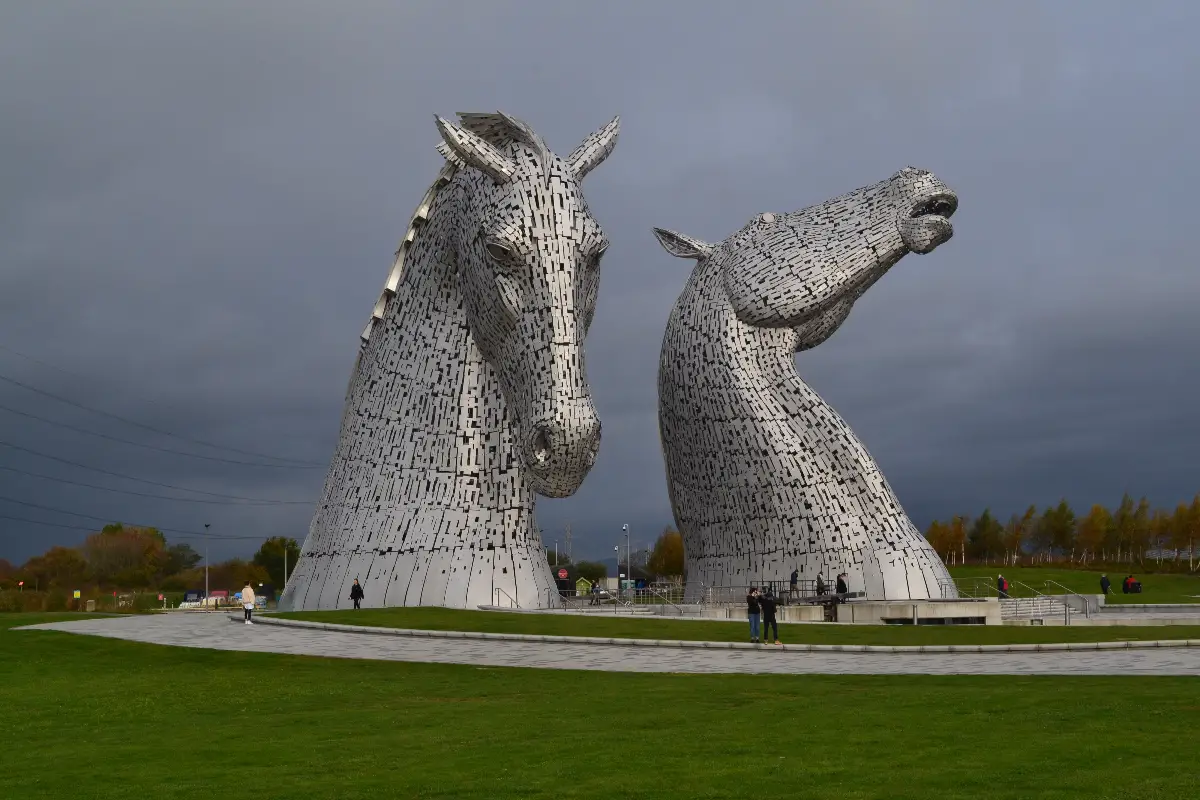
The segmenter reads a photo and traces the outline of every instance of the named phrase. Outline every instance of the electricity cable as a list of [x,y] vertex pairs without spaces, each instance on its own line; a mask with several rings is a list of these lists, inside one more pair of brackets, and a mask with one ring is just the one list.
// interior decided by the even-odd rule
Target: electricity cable
[[132,446],[204,460],[239,465],[291,469],[311,469],[315,467],[297,464],[278,464],[237,460],[199,454],[137,442],[82,428],[22,411],[0,404],[0,410],[35,420],[47,424],[80,433]]
[[292,502],[290,501],[277,501],[261,498],[255,498],[211,492],[149,480],[87,465],[0,440],[0,447],[5,447],[79,468],[123,479],[160,487],[195,493],[202,495],[227,499],[267,503],[278,502]]
[[179,434],[129,419],[125,417],[81,404],[61,396],[32,386],[7,376],[0,374],[0,380],[38,394],[80,409],[116,420],[129,425],[162,435],[168,436],[202,446],[258,458],[291,463],[298,467],[321,468],[325,465],[314,462],[276,456],[219,445]]
[[126,490],[80,482],[6,466],[0,465],[1,470],[46,480],[97,490],[148,498],[182,502],[220,505],[254,507],[290,506],[295,505],[311,505],[314,501],[284,500],[270,500],[238,501],[219,499],[185,498]]

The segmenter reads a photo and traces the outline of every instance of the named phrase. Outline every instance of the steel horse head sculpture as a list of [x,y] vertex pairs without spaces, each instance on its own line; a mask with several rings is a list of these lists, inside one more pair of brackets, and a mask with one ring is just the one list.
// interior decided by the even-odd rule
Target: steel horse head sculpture
[[764,213],[715,246],[668,230],[654,229],[661,244],[672,255],[698,261],[671,314],[660,356],[659,389],[660,429],[673,512],[684,537],[690,597],[709,586],[743,586],[771,580],[788,581],[794,570],[807,582],[847,572],[851,587],[874,599],[918,599],[958,597],[946,568],[906,514],[871,456],[840,416],[798,377],[795,354],[823,343],[842,325],[855,302],[907,253],[929,253],[953,236],[949,219],[957,207],[957,196],[930,172],[907,168],[885,181],[794,213]]
[[366,331],[348,390],[339,443],[300,561],[280,603],[287,609],[335,608],[348,603],[349,588],[356,577],[365,586],[365,605],[511,606],[537,607],[558,601],[534,516],[534,493],[560,498],[575,493],[597,458],[601,427],[587,382],[583,346],[597,301],[600,261],[608,242],[583,197],[580,181],[613,151],[620,131],[618,118],[585,139],[569,156],[560,159],[526,123],[502,113],[460,115],[459,125],[436,117],[446,165],[416,211]]

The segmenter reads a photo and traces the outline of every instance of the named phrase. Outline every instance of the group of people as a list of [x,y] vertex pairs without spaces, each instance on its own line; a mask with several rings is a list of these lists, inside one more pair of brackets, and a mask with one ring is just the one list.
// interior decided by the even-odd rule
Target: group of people
[[[844,572],[836,575],[835,593],[839,595],[845,595],[849,593],[848,578],[848,574]],[[794,569],[790,576],[789,586],[791,595],[795,597],[798,593],[799,569]],[[816,596],[823,596],[827,594],[828,588],[822,575],[818,574],[816,580]],[[844,597],[840,598],[844,603]]]
[[752,643],[760,643],[759,629],[761,620],[763,630],[762,640],[771,641],[767,633],[774,631],[774,644],[780,645],[778,626],[776,617],[777,601],[769,589],[765,592],[760,592],[757,587],[750,587],[746,598]]
[[[1133,593],[1142,593],[1142,584],[1131,573],[1122,581],[1122,592],[1126,594]],[[1106,574],[1103,574],[1100,581],[1102,592],[1106,595],[1110,593],[1111,587],[1111,582]]]

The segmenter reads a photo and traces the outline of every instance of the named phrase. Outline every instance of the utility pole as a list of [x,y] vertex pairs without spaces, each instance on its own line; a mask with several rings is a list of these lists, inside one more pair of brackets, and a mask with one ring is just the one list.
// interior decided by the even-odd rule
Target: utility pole
[[568,522],[566,526],[565,537],[566,547],[568,555],[567,556],[569,563],[573,563],[572,536],[570,523]]
[[283,551],[283,587],[281,587],[281,592],[286,589],[288,565],[288,547],[285,539]]
[[628,533],[629,528],[628,524],[623,524],[622,529],[625,535],[626,543],[626,557],[627,561],[626,568],[627,579],[632,585],[632,570],[631,549],[629,531]]
[[209,569],[208,546],[208,537],[207,535],[210,527],[210,523],[205,523],[204,526],[206,535],[205,542],[205,609],[207,609],[209,594]]

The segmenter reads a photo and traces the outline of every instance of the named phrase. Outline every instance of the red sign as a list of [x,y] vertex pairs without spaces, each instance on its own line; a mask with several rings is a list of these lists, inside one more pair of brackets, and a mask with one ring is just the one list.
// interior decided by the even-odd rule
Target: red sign
[[21,586],[25,585],[24,584],[24,581],[20,581],[18,585]]
[[557,574],[559,579],[564,580],[568,578],[569,572],[564,568],[560,568]]
[[159,594],[157,598],[161,602],[164,598],[165,597],[161,594]]

